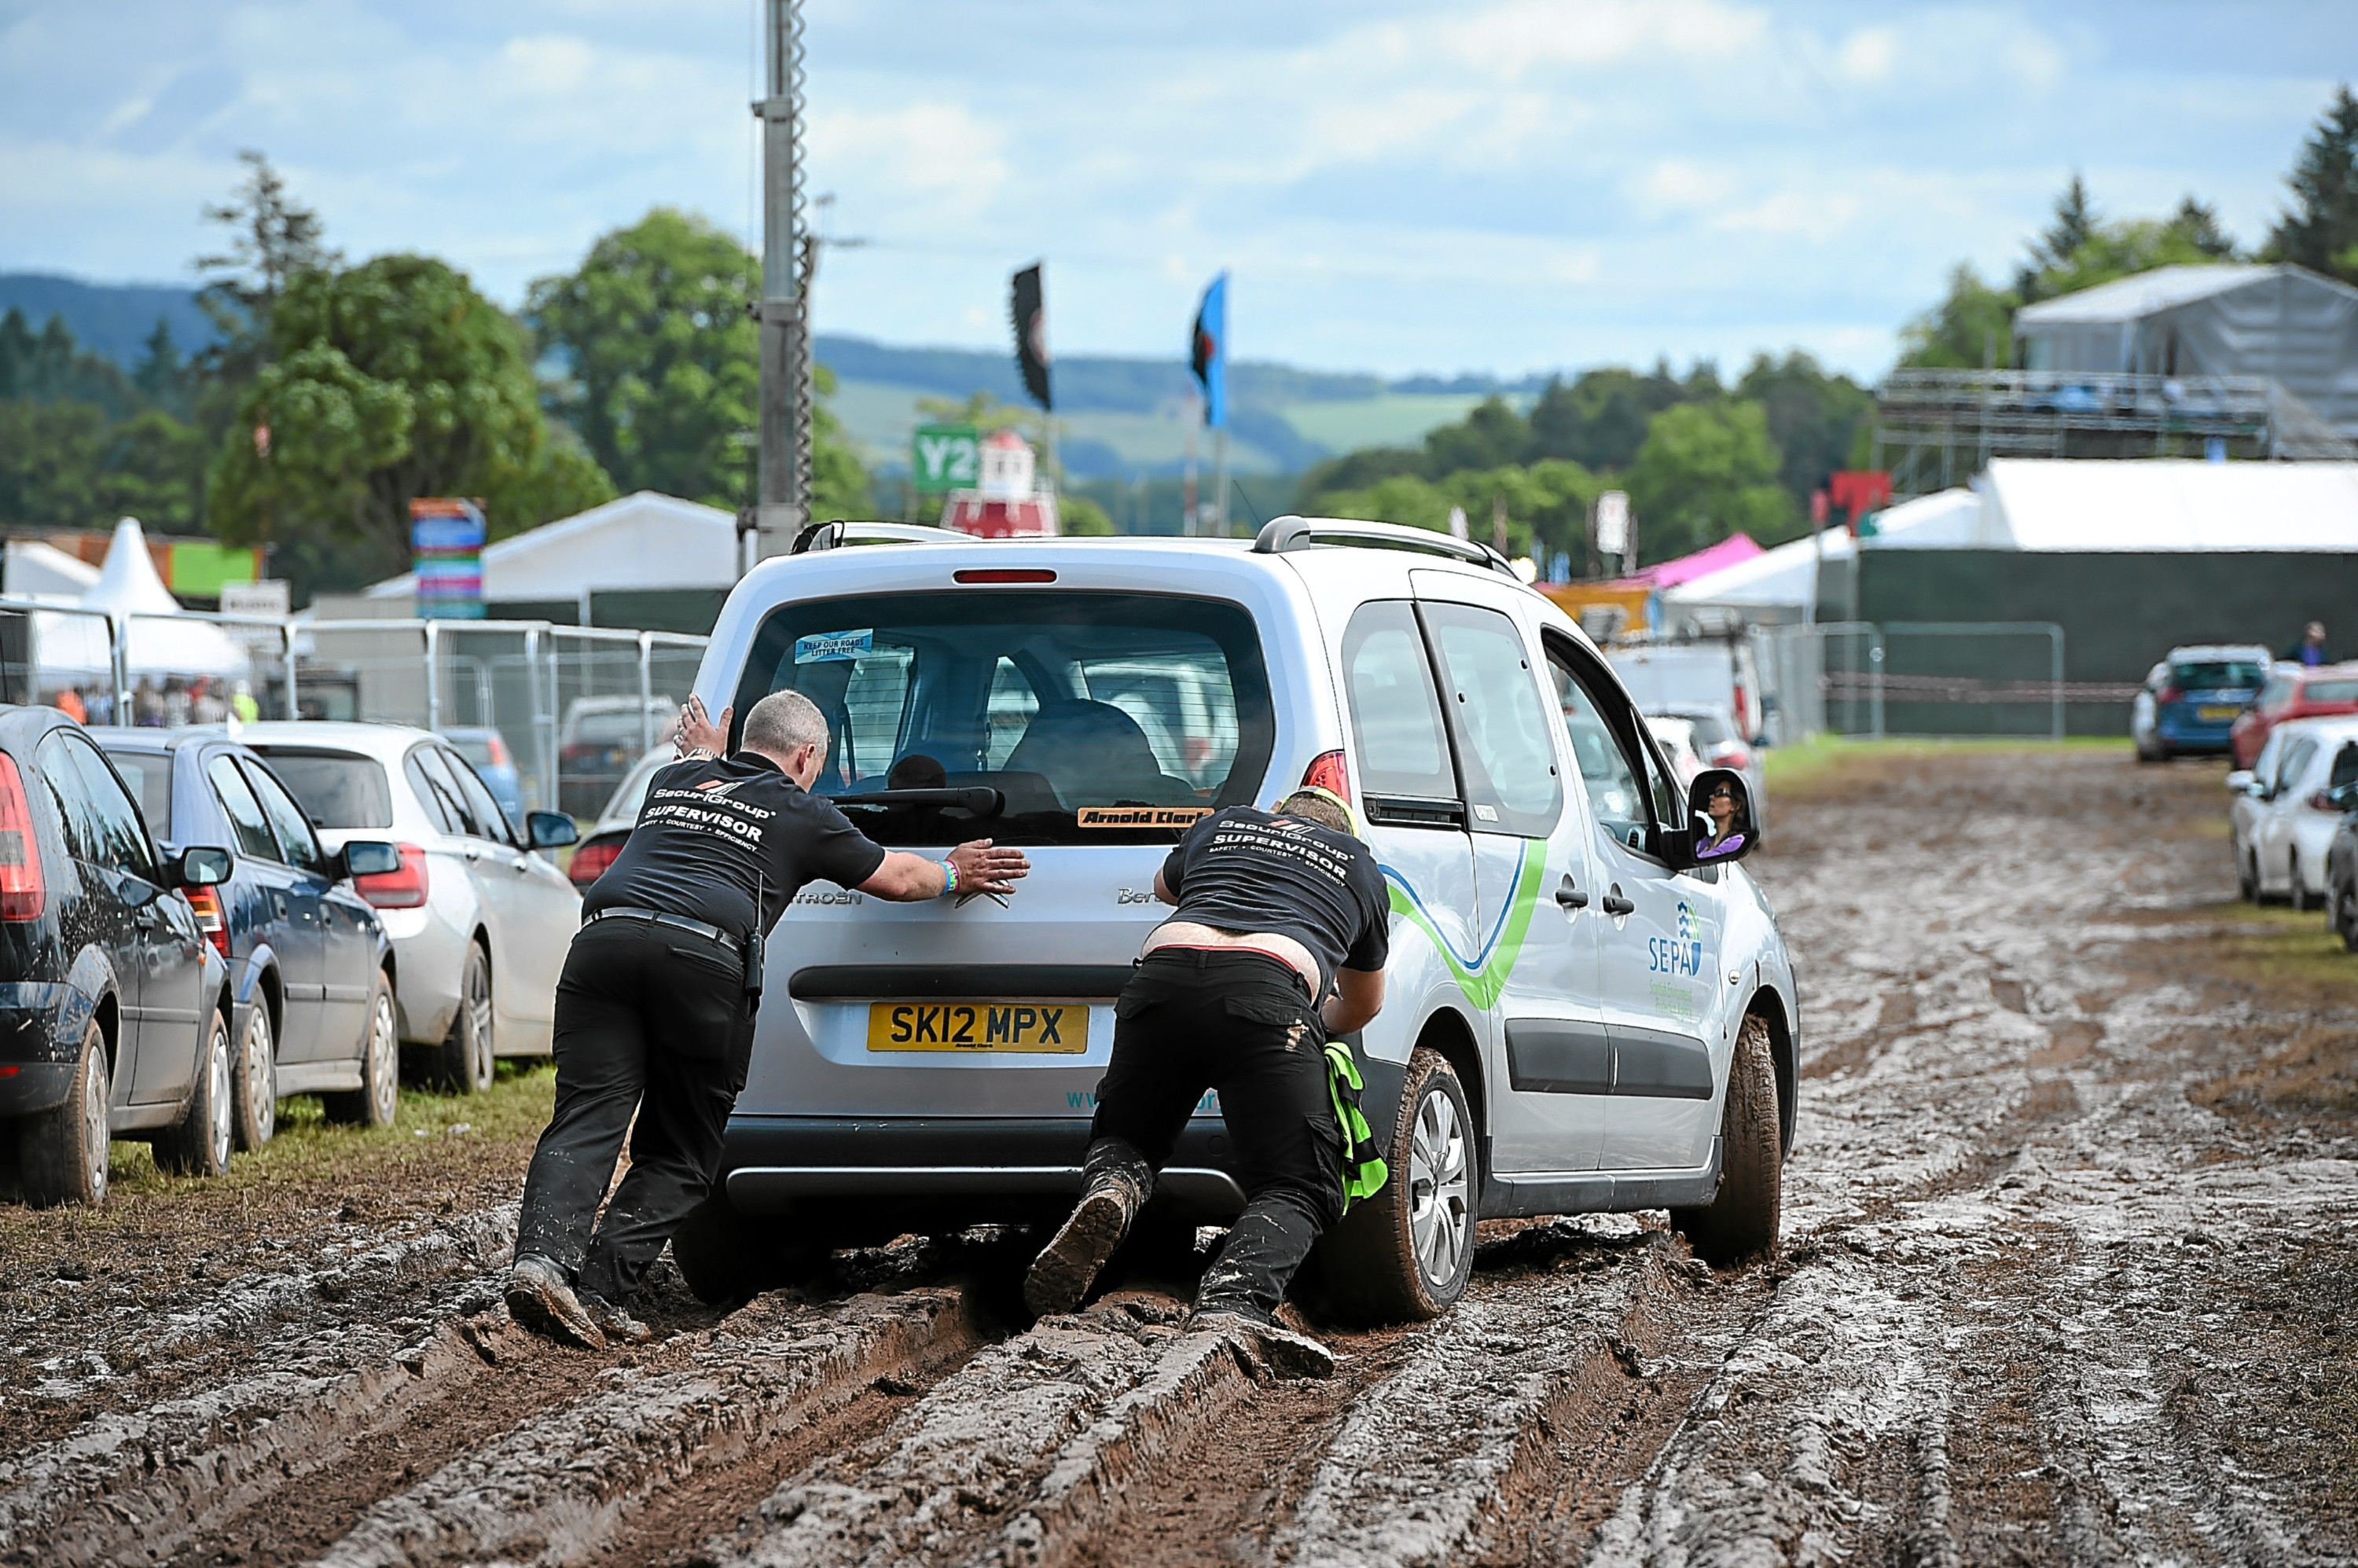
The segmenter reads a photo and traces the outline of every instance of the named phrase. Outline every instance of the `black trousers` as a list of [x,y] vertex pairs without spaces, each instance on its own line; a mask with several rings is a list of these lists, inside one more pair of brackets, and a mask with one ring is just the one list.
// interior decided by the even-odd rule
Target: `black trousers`
[[1141,1162],[1148,1172],[1159,1172],[1206,1088],[1217,1089],[1224,1121],[1236,1151],[1248,1205],[1204,1276],[1196,1300],[1199,1311],[1233,1311],[1267,1322],[1318,1236],[1342,1216],[1341,1137],[1327,1094],[1321,1025],[1303,979],[1291,967],[1264,955],[1241,950],[1163,948],[1141,958],[1117,1003],[1117,1024],[1108,1072],[1100,1085],[1089,1156],[1092,1172]]
[[[724,948],[698,935],[620,918],[587,925],[574,937],[557,992],[554,1033],[557,1091],[553,1119],[538,1142],[525,1182],[516,1251],[546,1257],[574,1275],[578,1286],[618,1303],[628,1299],[687,1214],[708,1193],[719,1167],[726,1120],[746,1079],[752,1036],[752,1009],[743,992],[742,965]],[[633,1163],[600,1221],[597,1216],[628,1130]]]

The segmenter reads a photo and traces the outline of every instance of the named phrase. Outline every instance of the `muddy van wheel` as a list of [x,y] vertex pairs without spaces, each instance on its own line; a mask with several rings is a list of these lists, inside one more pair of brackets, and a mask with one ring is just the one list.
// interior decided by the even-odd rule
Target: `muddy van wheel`
[[1475,1205],[1479,1190],[1478,1150],[1466,1097],[1453,1066],[1436,1051],[1420,1046],[1409,1063],[1389,1147],[1389,1179],[1375,1197],[1360,1202],[1322,1239],[1314,1258],[1321,1312],[1347,1322],[1368,1324],[1422,1321],[1438,1317],[1462,1295],[1470,1278],[1474,1255]]
[[1779,1235],[1781,1199],[1781,1144],[1775,1074],[1767,1024],[1756,1015],[1746,1017],[1736,1044],[1722,1121],[1722,1177],[1717,1197],[1708,1206],[1670,1211],[1672,1226],[1686,1236],[1694,1253],[1715,1267],[1729,1268],[1752,1257],[1774,1253]]

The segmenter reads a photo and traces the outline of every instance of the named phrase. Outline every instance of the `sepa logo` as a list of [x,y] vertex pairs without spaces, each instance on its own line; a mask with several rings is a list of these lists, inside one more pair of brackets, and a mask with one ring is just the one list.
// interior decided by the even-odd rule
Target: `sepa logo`
[[1691,905],[1682,898],[1676,905],[1676,938],[1651,937],[1648,939],[1649,966],[1652,972],[1693,978],[1702,971],[1703,946],[1699,937],[1699,929]]

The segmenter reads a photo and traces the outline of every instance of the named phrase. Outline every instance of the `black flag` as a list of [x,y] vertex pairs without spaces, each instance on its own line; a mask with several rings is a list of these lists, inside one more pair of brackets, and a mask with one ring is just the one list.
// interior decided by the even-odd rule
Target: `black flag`
[[1050,376],[1050,356],[1046,341],[1042,264],[1035,264],[1012,276],[1011,312],[1020,372],[1028,393],[1045,410],[1053,410]]

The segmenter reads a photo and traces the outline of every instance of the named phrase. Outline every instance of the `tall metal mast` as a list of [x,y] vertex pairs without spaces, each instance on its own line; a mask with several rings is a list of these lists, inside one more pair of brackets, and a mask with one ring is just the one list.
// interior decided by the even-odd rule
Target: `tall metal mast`
[[808,517],[812,449],[811,364],[806,300],[807,240],[801,157],[805,71],[801,0],[765,0],[768,96],[752,108],[763,124],[764,215],[760,336],[759,472],[754,518],[757,559],[784,554]]

